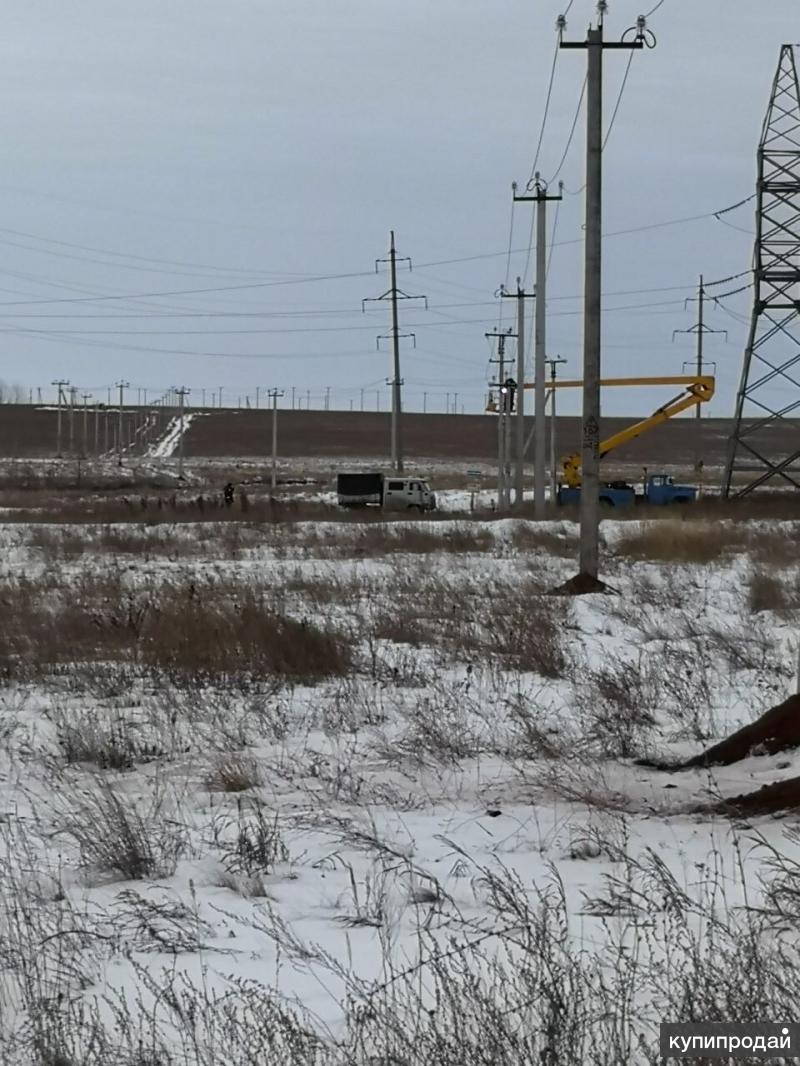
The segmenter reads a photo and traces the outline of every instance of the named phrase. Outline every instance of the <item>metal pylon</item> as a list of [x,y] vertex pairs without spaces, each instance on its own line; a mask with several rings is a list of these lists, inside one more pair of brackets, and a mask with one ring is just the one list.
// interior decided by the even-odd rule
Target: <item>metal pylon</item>
[[756,234],[754,253],[754,304],[736,406],[723,487],[724,496],[743,496],[771,482],[770,488],[800,489],[800,423],[793,420],[800,415],[800,89],[792,46],[783,44],[758,151]]

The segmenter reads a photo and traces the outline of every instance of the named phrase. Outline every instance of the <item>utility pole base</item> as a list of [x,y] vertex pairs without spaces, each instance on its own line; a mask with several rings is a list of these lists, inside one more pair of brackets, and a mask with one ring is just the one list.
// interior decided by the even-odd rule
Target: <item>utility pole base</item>
[[576,575],[551,591],[550,595],[578,596],[599,593],[608,593],[619,596],[619,591],[588,573],[581,572]]

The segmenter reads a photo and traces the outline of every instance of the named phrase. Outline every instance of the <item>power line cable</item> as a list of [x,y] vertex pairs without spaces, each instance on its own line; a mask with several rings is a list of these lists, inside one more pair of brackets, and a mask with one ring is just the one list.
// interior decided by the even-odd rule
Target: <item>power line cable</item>
[[[22,312],[3,315],[4,319],[35,319],[112,321],[122,319],[130,319],[147,321],[155,319],[216,319],[287,318],[319,316],[350,315],[361,319],[361,312],[347,308],[343,309],[310,309],[275,311],[255,311],[251,312],[231,311],[157,312],[118,312],[64,314],[56,312]],[[694,291],[694,282],[688,282],[681,285],[669,285],[628,290],[611,290],[603,292],[603,297],[612,297],[684,291]],[[429,311],[441,315],[444,311],[460,308],[493,307],[497,304],[495,300],[476,300],[429,306]],[[583,293],[548,296],[548,303],[561,301],[582,299]],[[736,279],[750,272],[746,271],[717,282],[709,282],[709,286]]]
[[719,279],[711,281],[703,281],[704,288],[708,288],[727,283],[751,273],[751,269],[747,269],[738,273]]
[[582,109],[587,86],[588,77],[586,75],[583,81],[578,103],[574,117],[571,126],[569,135],[557,169],[549,180],[548,184],[552,184],[556,179],[560,173],[564,165],[570,150]]
[[209,270],[215,273],[230,273],[251,276],[304,277],[308,275],[284,271],[268,271],[256,269],[250,270],[213,264],[199,263],[144,256],[126,252],[120,252],[108,249],[94,247],[43,236],[0,226],[0,232],[57,246],[85,251],[100,255],[132,259],[140,262],[171,266],[186,267],[196,270]]
[[18,306],[25,303],[90,302],[98,302],[110,300],[131,300],[158,297],[182,295],[198,295],[225,292],[251,290],[329,280],[373,276],[373,272],[366,271],[311,276],[290,280],[250,283],[230,286],[150,292],[133,294],[98,296],[86,298],[60,298],[26,301],[3,301],[0,306]]
[[550,271],[555,244],[555,238],[557,231],[561,201],[559,198],[556,203],[550,243],[548,251],[548,257],[545,274],[545,280],[549,279]]
[[613,128],[621,103],[631,68],[634,56],[637,53],[631,49],[617,98],[601,149],[605,150]]
[[753,281],[745,285],[721,294],[717,296],[712,296],[712,299],[717,300],[722,300],[726,298],[748,290],[753,287]]
[[535,154],[528,183],[528,188],[530,188],[534,180],[540,155],[549,112],[553,89],[557,62],[560,51],[560,39],[557,39],[554,52],[542,121]]
[[[605,135],[602,142],[601,151],[605,151],[618,114],[632,65],[635,51],[631,50],[627,62],[617,97]],[[580,112],[580,108],[583,97],[583,89],[579,103],[579,107],[574,122],[577,123],[577,119]],[[584,183],[573,195],[577,195],[584,191],[586,187]],[[572,136],[574,132],[574,124],[573,129],[570,135],[570,139],[566,151],[568,151]],[[585,91],[586,81],[584,81],[584,89]],[[563,163],[563,158],[559,168]]]

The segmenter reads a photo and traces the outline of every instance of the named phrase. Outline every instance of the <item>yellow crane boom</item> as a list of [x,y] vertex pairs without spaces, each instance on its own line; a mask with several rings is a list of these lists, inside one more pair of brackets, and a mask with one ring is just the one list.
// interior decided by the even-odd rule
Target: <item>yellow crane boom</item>
[[[682,385],[684,390],[659,408],[651,415],[602,441],[599,446],[599,454],[601,458],[616,448],[683,412],[711,400],[715,390],[715,380],[713,376],[676,376],[609,378],[599,380],[601,386],[639,386]],[[581,454],[577,452],[564,457],[562,461],[564,480],[569,487],[579,488],[581,484]],[[580,380],[549,381],[546,388],[582,388],[584,383]],[[534,388],[533,383],[524,383],[524,389]]]

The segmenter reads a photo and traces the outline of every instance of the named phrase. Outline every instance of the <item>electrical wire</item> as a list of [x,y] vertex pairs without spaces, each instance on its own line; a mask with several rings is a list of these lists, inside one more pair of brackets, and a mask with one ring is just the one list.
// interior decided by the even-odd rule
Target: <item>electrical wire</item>
[[748,290],[754,286],[752,281],[745,285],[721,294],[717,296],[713,296],[712,299],[717,300],[721,300]]
[[703,281],[704,288],[708,288],[727,283],[751,273],[751,269],[747,269],[736,274],[728,276],[724,278],[711,281]]
[[24,301],[3,301],[0,306],[17,306],[25,304],[68,302],[98,302],[112,300],[131,300],[158,297],[182,295],[198,295],[225,292],[251,290],[329,280],[374,276],[373,270],[346,273],[311,276],[289,280],[251,283],[230,286],[150,292],[130,294],[99,296],[84,298],[58,298]]
[[[605,151],[618,114],[632,65],[635,51],[631,50],[627,62],[618,94],[605,135],[602,142],[601,151]],[[565,152],[556,174],[559,173],[568,152],[580,110],[586,86],[585,80],[573,125]],[[585,183],[571,194],[578,195],[584,191],[586,187]]]
[[229,273],[250,276],[304,277],[308,275],[284,271],[267,271],[256,269],[252,270],[209,264],[142,256],[136,254],[89,246],[34,234],[0,226],[0,233],[8,234],[57,246],[90,252],[99,255],[130,259],[140,262],[171,266],[186,267],[195,270],[209,270],[216,274]]
[[[215,277],[228,272],[225,268],[211,272],[192,270],[192,271],[124,262],[117,262],[107,259],[48,248],[41,248],[23,242],[0,237],[0,244],[33,253],[72,261],[85,262],[112,268],[141,272],[200,278]],[[233,272],[237,276],[256,277],[275,276],[286,277],[282,274],[278,275],[273,272],[240,270]],[[65,242],[51,241],[50,243],[72,247]],[[47,238],[34,237],[35,240],[47,241]],[[111,255],[121,255],[124,253],[107,253]],[[0,230],[0,232],[15,232],[7,230]],[[75,248],[82,248],[76,244]]]
[[609,139],[618,113],[632,65],[633,59],[635,54],[635,50],[631,49],[617,98],[606,133],[605,137],[602,144],[602,150],[605,150]]
[[758,194],[754,192],[747,197],[729,206],[714,213],[718,219],[720,216],[731,212],[748,203],[754,199]]
[[560,173],[564,165],[570,150],[582,109],[587,86],[588,76],[585,76],[583,81],[578,103],[574,117],[571,126],[568,138],[557,169],[549,180],[548,184],[552,184],[556,179]]
[[557,232],[561,200],[556,200],[556,204],[553,225],[551,233],[551,237],[548,254],[548,258],[545,273],[545,280],[549,279],[550,272],[555,244],[555,237]]
[[[238,319],[263,318],[301,317],[339,315],[351,315],[360,319],[361,312],[348,309],[309,309],[282,311],[263,311],[243,312],[239,311],[153,312],[144,313],[139,312],[62,314],[55,312],[25,312],[2,316],[7,319],[17,319],[97,320],[131,319],[148,321],[154,319],[215,319],[234,318]],[[613,297],[671,292],[691,292],[695,285],[690,282],[685,284],[642,288],[631,290],[612,290],[603,292],[603,297]],[[495,307],[495,301],[484,300],[480,301],[467,301],[429,306],[429,312],[444,316],[442,311],[462,308]],[[582,299],[583,293],[548,296],[548,303]],[[708,287],[738,278],[750,271],[746,271],[719,281],[706,283]],[[238,332],[234,331],[207,331],[212,332]]]
[[644,17],[647,18],[651,17],[663,4],[666,0],[659,0],[655,5]]
[[720,216],[715,216],[719,222],[727,227],[751,237],[756,236],[753,230],[746,229],[728,221]]
[[529,179],[527,184],[529,189],[534,181],[541,150],[549,112],[552,96],[555,75],[558,57],[560,52],[560,41],[557,39],[554,52],[544,109],[536,150]]

